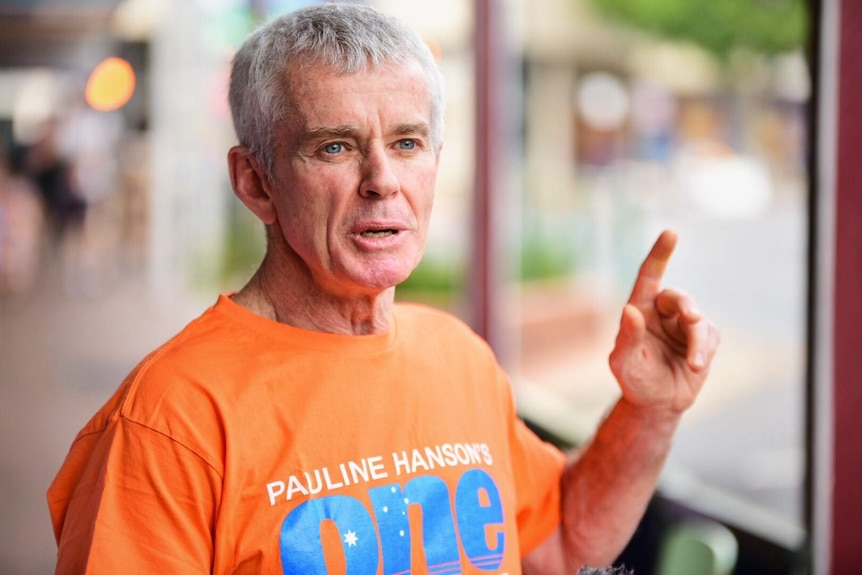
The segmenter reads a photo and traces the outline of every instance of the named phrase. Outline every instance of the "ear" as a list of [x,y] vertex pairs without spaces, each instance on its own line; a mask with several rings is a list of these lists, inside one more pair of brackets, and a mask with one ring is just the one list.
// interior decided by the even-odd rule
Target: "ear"
[[246,147],[234,146],[228,151],[228,164],[231,182],[234,193],[240,201],[266,225],[270,225],[276,222],[276,211],[273,194],[273,189],[262,168],[257,160]]

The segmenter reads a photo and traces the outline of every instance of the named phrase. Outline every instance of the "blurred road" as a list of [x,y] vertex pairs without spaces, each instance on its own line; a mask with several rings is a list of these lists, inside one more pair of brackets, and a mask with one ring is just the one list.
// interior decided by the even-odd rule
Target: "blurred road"
[[152,301],[138,278],[126,278],[98,297],[72,297],[62,289],[56,273],[47,271],[44,280],[31,294],[0,298],[0,517],[4,518],[0,540],[0,573],[7,575],[53,574],[56,550],[45,495],[49,484],[65,456],[76,433],[116,387],[125,375],[146,352],[172,334],[204,308],[205,303],[185,301]]

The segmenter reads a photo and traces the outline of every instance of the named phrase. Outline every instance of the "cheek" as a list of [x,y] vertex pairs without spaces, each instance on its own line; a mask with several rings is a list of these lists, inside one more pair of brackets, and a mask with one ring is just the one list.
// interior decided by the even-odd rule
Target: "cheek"
[[411,191],[411,196],[410,201],[416,214],[422,221],[427,223],[434,203],[436,180],[436,172],[435,165],[433,164],[420,171],[406,172],[405,176],[402,180],[405,184],[404,189]]
[[315,202],[313,194],[291,193],[283,191],[280,195],[277,204],[277,209],[280,229],[282,234],[292,248],[299,252],[307,252],[311,246],[320,241],[316,237],[322,235],[321,231],[325,225],[326,217],[322,210],[319,199]]
[[428,190],[420,200],[421,204],[420,211],[420,216],[423,222],[426,234],[430,223],[435,197],[433,181]]

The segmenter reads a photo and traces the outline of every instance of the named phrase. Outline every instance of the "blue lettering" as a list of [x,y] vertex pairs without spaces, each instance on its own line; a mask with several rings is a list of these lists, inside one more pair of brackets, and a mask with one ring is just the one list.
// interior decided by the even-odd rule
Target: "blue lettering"
[[431,475],[412,478],[402,489],[397,483],[368,490],[373,513],[369,513],[364,504],[356,498],[344,495],[332,495],[304,502],[289,513],[282,524],[280,532],[280,550],[284,575],[327,572],[327,561],[323,531],[324,522],[331,522],[339,534],[343,556],[329,559],[343,559],[346,566],[345,575],[372,575],[377,573],[382,552],[383,574],[388,575],[410,575],[412,563],[411,534],[408,512],[410,505],[417,505],[421,508],[423,548],[429,575],[457,575],[462,573],[461,547],[473,566],[486,571],[500,569],[505,550],[504,513],[499,491],[492,477],[482,469],[470,469],[463,474],[456,489],[453,513],[448,486],[441,478]]
[[404,573],[410,573],[411,561],[410,530],[406,504],[404,502],[404,496],[398,484],[394,484],[368,490],[377,523],[383,552],[383,569],[385,574]]
[[451,575],[461,573],[459,548],[451,506],[449,490],[445,482],[437,476],[423,476],[412,479],[404,488],[405,502],[419,504],[422,509],[422,527],[424,549],[429,575]]
[[[456,503],[458,526],[463,547],[470,561],[475,567],[485,570],[497,570],[502,562],[505,545],[502,504],[497,486],[489,474],[479,469],[472,469],[463,474],[456,491]],[[489,545],[487,541],[489,528],[495,536],[495,545]],[[483,497],[487,498],[487,502],[482,501]]]
[[460,558],[451,507],[448,487],[442,479],[434,476],[423,476],[412,480],[401,490],[396,484],[369,490],[378,527],[384,556],[384,571],[385,575],[408,572],[411,564],[411,550],[410,527],[407,513],[409,504],[418,504],[422,510],[423,544],[429,574],[450,575],[461,573]]
[[379,560],[378,541],[373,520],[362,503],[353,497],[345,496],[330,496],[323,498],[306,501],[293,510],[285,519],[280,530],[280,549],[283,573],[287,575],[303,575],[309,573],[327,573],[321,530],[322,521],[333,521],[340,535],[346,568],[346,575],[371,575],[376,574]]

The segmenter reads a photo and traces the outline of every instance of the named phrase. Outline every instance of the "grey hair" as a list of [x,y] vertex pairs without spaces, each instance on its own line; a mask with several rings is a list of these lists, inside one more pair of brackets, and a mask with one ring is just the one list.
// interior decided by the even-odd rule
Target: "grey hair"
[[287,116],[289,103],[284,92],[288,72],[296,66],[321,65],[331,67],[336,74],[348,74],[381,67],[391,63],[403,65],[414,60],[422,67],[428,86],[431,109],[431,137],[436,150],[442,140],[444,104],[442,75],[428,46],[415,32],[396,19],[366,6],[351,4],[323,4],[299,9],[276,18],[259,28],[246,39],[233,59],[229,91],[229,100],[234,126],[240,145],[245,146],[261,163],[268,176],[272,176],[273,160],[272,148],[274,127]]

